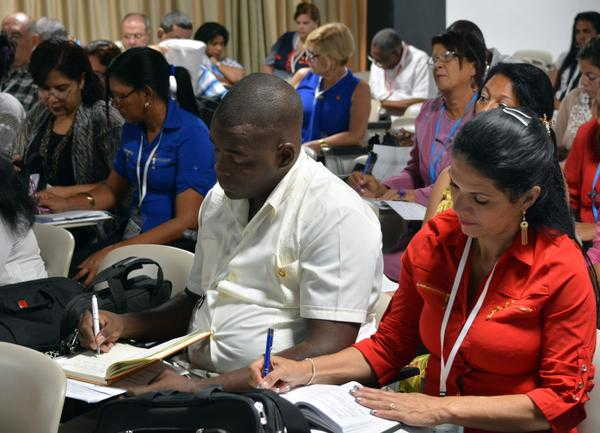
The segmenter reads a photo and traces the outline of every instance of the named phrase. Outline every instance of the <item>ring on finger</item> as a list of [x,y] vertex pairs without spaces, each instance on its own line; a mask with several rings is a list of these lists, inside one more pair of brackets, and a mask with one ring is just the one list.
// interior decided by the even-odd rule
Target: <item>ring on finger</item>
[[391,402],[389,405],[389,410],[394,410],[396,408],[395,403]]

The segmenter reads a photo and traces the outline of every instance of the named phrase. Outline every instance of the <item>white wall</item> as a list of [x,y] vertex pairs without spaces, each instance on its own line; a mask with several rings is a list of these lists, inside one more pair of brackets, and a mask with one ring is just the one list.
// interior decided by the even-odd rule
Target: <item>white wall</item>
[[570,44],[573,19],[578,12],[593,10],[600,12],[600,0],[446,0],[446,19],[447,25],[459,19],[466,19],[475,22],[482,30],[488,47],[494,47],[504,54],[511,54],[520,49],[539,49],[549,51],[556,60],[559,54],[568,50]]

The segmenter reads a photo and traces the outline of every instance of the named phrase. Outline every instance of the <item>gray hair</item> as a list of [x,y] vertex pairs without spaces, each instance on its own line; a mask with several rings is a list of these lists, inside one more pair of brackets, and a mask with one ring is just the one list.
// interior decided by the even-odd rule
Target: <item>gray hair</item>
[[59,40],[68,40],[69,38],[68,33],[64,25],[58,20],[47,17],[42,17],[36,20],[31,29],[31,32],[39,35],[41,40],[44,41],[52,39]]
[[121,23],[123,23],[129,20],[134,20],[143,21],[145,28],[145,32],[149,34],[151,30],[150,24],[150,20],[149,19],[145,14],[136,12],[132,12],[125,15],[122,20]]
[[184,29],[189,30],[193,30],[193,25],[190,17],[186,14],[176,10],[169,13],[163,17],[160,23],[160,27],[167,33],[173,31],[173,26],[177,26]]
[[397,31],[391,28],[383,29],[376,33],[372,40],[372,45],[378,47],[383,53],[387,54],[401,49],[402,45],[402,39]]

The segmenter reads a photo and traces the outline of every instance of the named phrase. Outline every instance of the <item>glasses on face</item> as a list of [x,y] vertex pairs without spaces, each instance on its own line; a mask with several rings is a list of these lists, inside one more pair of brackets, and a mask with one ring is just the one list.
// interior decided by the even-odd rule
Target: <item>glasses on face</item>
[[38,93],[41,99],[46,99],[52,96],[58,99],[62,100],[67,98],[73,88],[73,84],[71,84],[64,87],[60,86],[57,88],[50,88],[52,89],[42,87],[38,87]]
[[445,64],[458,57],[456,53],[453,51],[448,51],[448,50],[443,53],[439,55],[436,56],[432,56],[428,61],[429,66],[434,66],[439,62]]
[[312,61],[317,60],[320,56],[320,54],[314,53],[308,50],[306,52],[306,57],[308,61]]
[[131,95],[136,91],[136,89],[132,89],[131,91],[124,95],[115,95],[115,94],[111,92],[111,96],[113,103],[120,104]]
[[[369,54],[367,57],[370,62],[378,67],[379,67],[383,69],[392,69],[396,66],[398,61],[399,61],[399,54],[395,53],[390,55],[389,56],[386,60],[382,61],[377,60],[371,56]],[[396,59],[394,59],[393,55],[397,55]]]
[[143,38],[146,34],[144,33],[130,33],[126,34],[123,34],[122,38],[125,40],[131,40],[129,39],[139,40]]

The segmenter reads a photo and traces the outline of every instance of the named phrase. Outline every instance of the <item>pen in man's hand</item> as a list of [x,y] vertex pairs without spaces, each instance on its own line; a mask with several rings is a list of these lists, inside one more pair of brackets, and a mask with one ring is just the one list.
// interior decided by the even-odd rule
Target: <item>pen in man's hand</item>
[[271,362],[270,360],[273,340],[274,330],[273,328],[268,328],[267,334],[265,354],[264,355],[264,360],[262,372],[262,378],[268,375],[271,369]]
[[[91,299],[92,303],[92,317],[93,323],[94,341],[96,341],[96,338],[100,331],[99,319],[98,304],[96,295],[94,294]],[[97,355],[100,355],[100,349],[96,342],[97,348]]]

